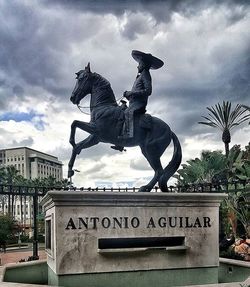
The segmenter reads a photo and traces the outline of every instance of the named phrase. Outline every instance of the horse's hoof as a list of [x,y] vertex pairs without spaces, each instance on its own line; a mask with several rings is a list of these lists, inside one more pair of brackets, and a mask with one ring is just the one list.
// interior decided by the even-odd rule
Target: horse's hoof
[[74,175],[74,171],[72,170],[68,170],[68,178],[70,178]]
[[138,191],[141,192],[150,192],[152,188],[151,188],[147,186],[141,186]]

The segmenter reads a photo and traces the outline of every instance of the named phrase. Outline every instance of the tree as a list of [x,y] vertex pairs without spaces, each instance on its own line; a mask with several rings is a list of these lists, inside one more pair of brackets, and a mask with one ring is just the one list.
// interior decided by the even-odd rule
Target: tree
[[4,167],[1,167],[0,170],[0,184],[4,184],[6,181],[6,171]]
[[15,226],[13,219],[7,215],[0,215],[0,241],[3,245],[4,242],[5,244],[8,239],[14,228],[14,224]]
[[206,182],[207,183],[211,183],[214,181],[232,181],[236,180],[245,181],[249,181],[250,177],[250,142],[242,151],[240,145],[234,145],[230,150],[227,158],[221,151],[202,151],[200,158],[197,158],[188,160],[186,164],[182,164],[182,168],[177,171],[178,176],[174,176],[178,179],[178,184],[182,185],[200,183]]
[[[242,105],[241,105],[246,111],[250,112],[250,106]],[[249,123],[250,125],[250,122]]]
[[228,176],[229,180],[231,179],[235,180],[236,179],[240,180],[244,180],[246,181],[250,179],[250,142],[245,148],[245,150],[241,150],[240,145],[237,145],[233,146],[229,153],[228,160]]
[[231,130],[235,127],[250,119],[250,114],[245,114],[247,110],[240,105],[238,103],[236,106],[232,111],[231,107],[231,103],[227,101],[223,101],[222,105],[218,103],[215,107],[207,107],[208,112],[209,110],[208,116],[201,116],[208,121],[204,122],[199,122],[199,124],[202,124],[217,128],[219,128],[222,132],[222,140],[225,146],[225,151],[226,157],[228,157],[229,151],[229,144],[231,141]]
[[178,175],[176,177],[178,180],[178,184],[184,185],[186,184],[190,184],[208,182],[212,182],[213,180],[224,172],[226,164],[226,159],[224,155],[223,155],[221,151],[202,151],[200,160],[199,158],[192,159],[187,161],[187,164],[182,164],[182,169],[177,170]]
[[[5,184],[6,182],[6,171],[4,167],[1,167],[0,170],[0,184]],[[6,195],[0,195],[0,200],[1,208],[3,211],[5,203],[6,199]]]
[[239,145],[235,145],[231,148],[227,157],[219,151],[203,151],[200,158],[188,160],[186,164],[182,164],[182,168],[177,171],[178,175],[174,177],[178,178],[178,184],[184,186],[188,184],[207,183],[213,183],[213,181],[217,183],[221,180],[222,186],[224,181],[232,182],[236,180],[237,186],[241,188],[241,191],[237,191],[235,184],[228,184],[228,190],[229,190],[227,199],[222,204],[221,209],[222,215],[221,217],[223,229],[228,231],[229,227],[233,229],[232,230],[236,235],[237,226],[237,222],[241,222],[246,232],[250,237],[250,210],[249,201],[250,181],[249,183],[250,175],[250,142],[242,151]]
[[[237,193],[229,193],[227,198],[225,200],[228,211],[228,215],[229,214],[234,216],[236,220],[239,220],[242,224],[248,237],[250,236],[250,209],[249,202],[247,196],[243,192],[239,192]],[[236,223],[234,228],[233,227],[234,232],[235,233],[236,233],[236,229],[237,223]],[[232,227],[234,226],[231,222]]]

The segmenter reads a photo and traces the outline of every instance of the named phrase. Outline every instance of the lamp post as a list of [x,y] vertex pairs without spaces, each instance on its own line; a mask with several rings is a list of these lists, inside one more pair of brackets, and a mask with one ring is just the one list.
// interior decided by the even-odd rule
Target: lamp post
[[37,260],[39,258],[38,253],[38,240],[37,223],[38,205],[38,192],[36,187],[35,189],[35,193],[33,197],[33,260]]

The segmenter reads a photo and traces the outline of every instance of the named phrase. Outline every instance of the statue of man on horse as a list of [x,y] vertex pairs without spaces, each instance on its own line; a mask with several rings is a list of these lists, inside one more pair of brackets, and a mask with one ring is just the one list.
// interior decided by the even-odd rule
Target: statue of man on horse
[[[84,70],[79,71],[76,75],[77,82],[70,99],[72,103],[78,106],[81,100],[89,94],[91,95],[90,104],[91,119],[89,123],[75,120],[71,126],[70,142],[73,148],[71,157],[68,166],[68,177],[71,178],[74,174],[73,168],[76,157],[82,150],[95,145],[101,142],[113,144],[112,148],[122,151],[126,147],[130,147],[139,145],[142,153],[148,161],[154,172],[154,176],[149,183],[139,188],[141,192],[150,192],[158,181],[159,186],[162,191],[168,191],[167,184],[168,179],[176,172],[181,162],[182,155],[180,143],[176,135],[165,122],[155,117],[145,114],[148,98],[152,92],[152,82],[149,70],[161,68],[164,63],[159,59],[149,54],[135,50],[131,52],[133,57],[138,63],[138,74],[131,91],[126,91],[124,95],[129,101],[128,109],[124,100],[122,106],[118,105],[109,81],[100,75],[96,73],[91,72],[89,63]],[[174,150],[172,158],[168,165],[163,169],[160,158],[172,140],[174,145]],[[76,128],[82,129],[90,134],[87,138],[75,144],[75,136]]]
[[[138,73],[132,88],[131,91],[125,91],[123,96],[129,100],[129,107],[125,111],[125,120],[124,124],[120,138],[133,138],[134,134],[134,113],[145,113],[148,99],[152,92],[152,81],[149,69],[157,69],[161,68],[164,64],[161,60],[151,55],[137,50],[132,50],[132,56],[138,63]],[[124,147],[118,146],[112,146],[112,148],[122,151]]]

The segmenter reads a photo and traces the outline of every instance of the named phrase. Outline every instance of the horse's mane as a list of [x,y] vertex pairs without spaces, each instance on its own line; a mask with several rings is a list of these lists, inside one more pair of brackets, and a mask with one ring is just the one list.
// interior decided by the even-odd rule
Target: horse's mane
[[114,93],[112,89],[109,81],[99,74],[97,73],[93,73],[94,79],[94,86],[96,98],[96,102],[117,104],[116,103],[116,101]]
[[106,88],[110,87],[111,88],[110,82],[105,78],[99,74],[97,73],[92,73],[94,74],[95,82],[97,86],[97,87],[101,88],[105,88],[106,86]]

